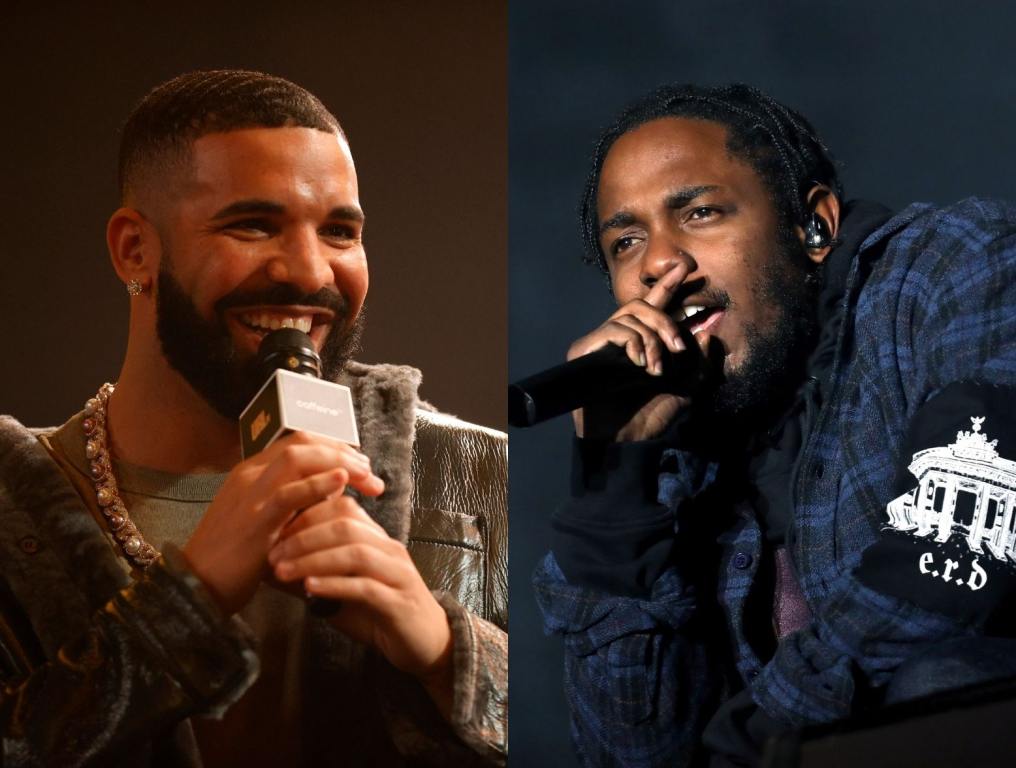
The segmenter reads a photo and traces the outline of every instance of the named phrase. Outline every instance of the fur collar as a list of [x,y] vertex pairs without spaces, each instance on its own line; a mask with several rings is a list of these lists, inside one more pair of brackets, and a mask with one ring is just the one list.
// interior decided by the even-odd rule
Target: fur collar
[[378,499],[361,499],[362,506],[392,537],[405,544],[408,540],[413,497],[412,456],[415,433],[416,410],[419,404],[417,393],[422,377],[420,371],[412,367],[383,364],[370,366],[350,361],[337,381],[351,388],[356,411],[362,451],[370,457],[374,471],[385,483],[385,493]]

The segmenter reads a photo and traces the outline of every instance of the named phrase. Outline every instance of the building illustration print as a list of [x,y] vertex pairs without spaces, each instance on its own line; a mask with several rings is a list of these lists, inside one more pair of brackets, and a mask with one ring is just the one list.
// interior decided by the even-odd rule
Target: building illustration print
[[888,527],[924,539],[942,543],[954,536],[963,537],[972,553],[988,555],[1007,564],[1016,563],[1016,462],[1001,457],[997,450],[997,440],[989,440],[981,430],[986,417],[971,417],[972,431],[958,431],[956,442],[944,447],[929,448],[915,454],[908,468],[919,482],[915,488],[890,502],[887,507]]

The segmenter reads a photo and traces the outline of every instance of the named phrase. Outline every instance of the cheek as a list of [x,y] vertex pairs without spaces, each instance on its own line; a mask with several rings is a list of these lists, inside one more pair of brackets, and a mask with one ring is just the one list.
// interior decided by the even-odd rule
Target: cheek
[[638,268],[631,264],[626,263],[610,268],[609,275],[611,291],[618,306],[623,305],[641,296],[644,288],[641,282]]
[[367,262],[365,254],[361,251],[358,253],[345,255],[333,264],[333,271],[337,287],[353,308],[358,313],[365,299],[369,284],[369,275]]
[[214,313],[214,306],[216,302],[234,292],[248,287],[250,280],[250,271],[242,269],[227,269],[224,264],[220,264],[218,268],[209,267],[196,274],[191,293],[194,302],[201,314],[211,317]]

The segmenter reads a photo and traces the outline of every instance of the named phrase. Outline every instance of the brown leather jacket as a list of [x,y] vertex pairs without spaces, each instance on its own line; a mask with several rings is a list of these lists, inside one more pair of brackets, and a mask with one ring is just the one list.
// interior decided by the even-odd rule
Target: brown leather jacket
[[[5,766],[66,765],[201,766],[190,716],[224,714],[258,675],[258,659],[249,632],[240,622],[223,616],[173,549],[137,579],[127,577],[107,537],[76,488],[35,435],[10,418],[0,417],[0,710]],[[307,615],[299,670],[303,702],[301,761],[312,765],[498,765],[506,760],[507,673],[506,514],[506,436],[422,409],[415,396],[420,373],[407,367],[350,365],[343,379],[353,390],[364,451],[387,486],[384,496],[363,506],[394,537],[406,542],[420,571],[449,614],[454,636],[455,691],[450,724],[443,719],[416,681],[394,670],[379,656],[334,631],[326,622]]]

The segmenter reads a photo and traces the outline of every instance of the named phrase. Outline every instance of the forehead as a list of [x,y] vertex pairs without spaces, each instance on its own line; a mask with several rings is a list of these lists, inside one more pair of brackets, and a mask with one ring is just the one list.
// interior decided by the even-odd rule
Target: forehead
[[647,195],[685,186],[716,185],[736,191],[753,191],[761,186],[761,181],[750,165],[731,154],[727,147],[727,129],[719,123],[700,119],[668,117],[649,121],[620,136],[608,151],[601,170],[597,198],[600,217],[605,218],[631,201],[638,201]]
[[187,177],[187,194],[191,199],[207,197],[226,198],[233,197],[275,199],[281,196],[309,200],[328,197],[332,205],[337,201],[347,204],[356,202],[358,195],[356,172],[347,142],[339,134],[300,127],[246,129],[205,135],[195,140],[191,145]]

